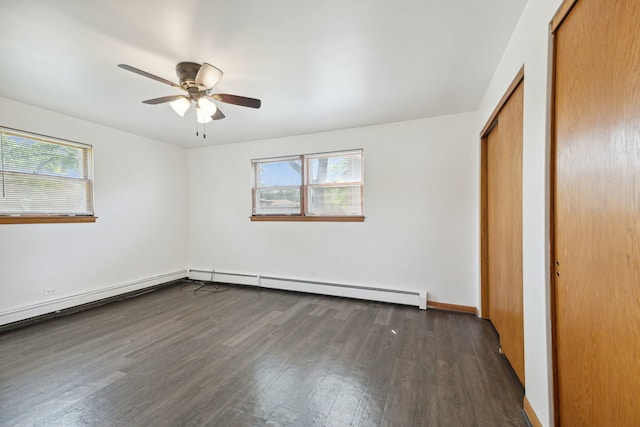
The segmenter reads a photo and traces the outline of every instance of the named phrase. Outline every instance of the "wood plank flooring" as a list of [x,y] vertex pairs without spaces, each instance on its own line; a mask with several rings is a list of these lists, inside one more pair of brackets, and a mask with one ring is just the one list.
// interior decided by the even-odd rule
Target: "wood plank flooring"
[[194,285],[168,287],[137,297],[0,334],[0,426],[449,426],[526,426],[521,413],[523,392],[504,358],[498,354],[498,338],[490,324],[472,316],[389,304],[238,286],[224,285],[226,292],[193,292]]

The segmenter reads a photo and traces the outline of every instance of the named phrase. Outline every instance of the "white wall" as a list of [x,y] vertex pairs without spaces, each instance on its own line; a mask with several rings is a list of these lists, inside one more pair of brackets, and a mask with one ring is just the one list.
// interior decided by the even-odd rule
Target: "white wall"
[[[478,277],[479,155],[475,114],[461,114],[429,119],[237,144],[189,149],[188,157],[189,268],[255,274],[395,289],[428,291],[429,300],[478,307]],[[251,222],[250,160],[255,158],[342,150],[363,147],[365,163],[365,223],[289,222]]]
[[[0,325],[170,280],[177,276],[184,277],[186,262],[186,150],[6,99],[0,98],[1,125],[90,144],[94,147],[95,208],[98,219],[96,223],[80,224],[0,224]],[[57,292],[49,297],[43,295],[44,288],[57,288]]]
[[550,286],[549,282],[548,181],[549,162],[548,147],[549,123],[548,119],[549,105],[548,99],[550,84],[549,60],[550,54],[549,23],[563,0],[529,0],[514,33],[479,108],[477,129],[481,129],[522,65],[525,67],[523,168],[523,265],[526,395],[534,410],[544,425],[553,425],[551,345],[549,292]]

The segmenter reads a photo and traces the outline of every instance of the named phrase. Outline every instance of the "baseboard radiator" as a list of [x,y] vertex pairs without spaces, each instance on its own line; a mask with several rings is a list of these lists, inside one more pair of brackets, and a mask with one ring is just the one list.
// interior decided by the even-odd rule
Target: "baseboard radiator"
[[406,290],[353,285],[319,281],[261,275],[198,269],[189,269],[189,279],[208,281],[212,280],[218,282],[293,291],[335,296],[392,303],[416,306],[425,311],[427,296],[426,291]]
[[172,272],[129,282],[69,295],[47,300],[24,306],[0,311],[0,325],[4,325],[47,314],[54,313],[74,307],[131,292],[141,290],[183,278],[188,277],[188,271],[185,269],[178,271]]

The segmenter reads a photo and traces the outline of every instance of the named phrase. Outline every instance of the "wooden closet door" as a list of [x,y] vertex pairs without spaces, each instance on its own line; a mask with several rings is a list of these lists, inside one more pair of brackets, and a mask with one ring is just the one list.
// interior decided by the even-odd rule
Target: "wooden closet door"
[[487,137],[487,177],[488,279],[489,305],[488,316],[500,336],[500,342],[502,350],[523,385],[525,381],[524,362],[523,298],[522,283],[522,159],[524,83],[520,82],[498,115],[498,121]]
[[555,306],[555,332],[558,403],[558,416],[562,426],[640,426],[640,241],[640,0],[579,0],[555,33],[555,124],[554,248],[556,260],[554,284]]

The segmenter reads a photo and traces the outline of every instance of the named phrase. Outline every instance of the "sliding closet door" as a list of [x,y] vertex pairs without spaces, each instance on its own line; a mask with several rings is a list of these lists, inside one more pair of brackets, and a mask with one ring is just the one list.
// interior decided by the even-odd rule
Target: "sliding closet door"
[[488,315],[484,316],[489,318],[499,334],[502,350],[523,385],[525,381],[524,362],[523,296],[522,285],[522,159],[524,82],[521,81],[502,108],[497,118],[497,123],[486,137],[486,187],[487,269]]
[[557,412],[562,426],[640,426],[640,256],[640,0],[579,0],[555,32],[554,119],[555,171],[553,220],[554,224],[554,273]]

